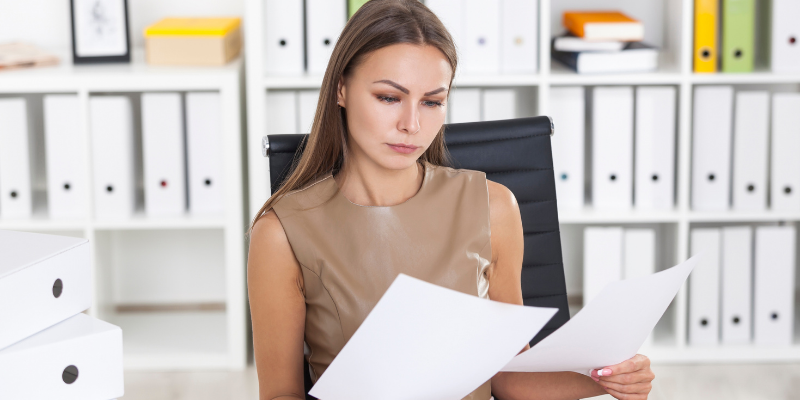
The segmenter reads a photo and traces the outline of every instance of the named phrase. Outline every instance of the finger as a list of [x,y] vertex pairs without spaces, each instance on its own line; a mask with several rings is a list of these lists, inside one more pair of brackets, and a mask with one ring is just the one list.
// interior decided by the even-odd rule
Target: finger
[[652,388],[652,384],[648,382],[637,383],[626,385],[610,382],[606,382],[600,381],[599,384],[605,388],[612,389],[619,392],[629,394],[648,394]]
[[615,375],[609,376],[602,376],[597,379],[606,382],[611,382],[625,385],[630,384],[646,382],[651,382],[655,376],[652,371],[648,368],[647,370],[637,371],[632,373]]
[[605,388],[606,392],[611,395],[617,399],[622,400],[647,400],[647,394],[630,394],[619,392],[609,388]]
[[599,376],[610,376],[618,374],[623,374],[633,372],[650,366],[650,360],[645,355],[638,354],[633,357],[618,364],[606,367],[599,371]]

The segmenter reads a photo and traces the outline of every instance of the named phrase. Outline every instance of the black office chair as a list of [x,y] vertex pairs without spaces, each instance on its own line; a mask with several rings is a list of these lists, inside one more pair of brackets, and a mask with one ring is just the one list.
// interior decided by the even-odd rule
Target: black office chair
[[[521,281],[524,305],[559,308],[558,312],[529,343],[533,346],[568,321],[569,316],[557,210],[555,185],[550,138],[553,133],[553,124],[548,116],[535,117],[506,120],[451,124],[445,126],[445,143],[454,160],[453,167],[484,171],[488,179],[503,184],[513,192],[519,204],[524,234],[524,253]],[[271,186],[273,192],[278,189],[289,172],[295,153],[303,151],[306,134],[280,134],[263,137],[263,154],[269,157]],[[307,363],[304,363],[306,394],[312,386]]]

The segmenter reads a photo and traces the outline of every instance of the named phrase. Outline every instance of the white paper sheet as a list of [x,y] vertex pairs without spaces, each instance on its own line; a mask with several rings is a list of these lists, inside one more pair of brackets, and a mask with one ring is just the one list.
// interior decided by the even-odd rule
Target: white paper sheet
[[406,275],[400,274],[310,391],[311,395],[324,400],[397,399],[460,399],[467,395],[492,377],[528,343],[556,312],[556,308],[535,308],[496,302],[441,287]]
[[700,256],[695,256],[671,268],[648,276],[610,283],[571,320],[530,349],[511,360],[502,370],[516,372],[548,372],[571,371],[589,375],[592,369],[615,365],[634,356],[665,311],[697,263]]

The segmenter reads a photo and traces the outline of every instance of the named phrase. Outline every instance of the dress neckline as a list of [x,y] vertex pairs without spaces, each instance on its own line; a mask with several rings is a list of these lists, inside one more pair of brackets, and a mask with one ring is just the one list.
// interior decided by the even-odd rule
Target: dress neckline
[[342,193],[341,189],[335,179],[331,171],[331,179],[336,189],[336,195],[342,198],[347,202],[355,206],[366,208],[388,209],[410,203],[414,199],[420,196],[425,189],[429,180],[428,173],[432,170],[432,166],[428,162],[423,160],[422,162],[423,170],[423,178],[421,186],[415,194],[403,202],[397,204],[385,206],[375,206],[363,205],[352,202]]

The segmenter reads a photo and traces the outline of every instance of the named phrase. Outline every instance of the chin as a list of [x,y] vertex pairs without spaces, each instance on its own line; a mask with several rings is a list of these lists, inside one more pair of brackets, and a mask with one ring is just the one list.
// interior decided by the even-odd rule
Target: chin
[[387,169],[396,170],[401,170],[409,168],[415,166],[415,164],[419,159],[421,157],[422,153],[418,155],[412,154],[404,155],[394,154],[389,156],[385,156],[375,159],[376,163]]

